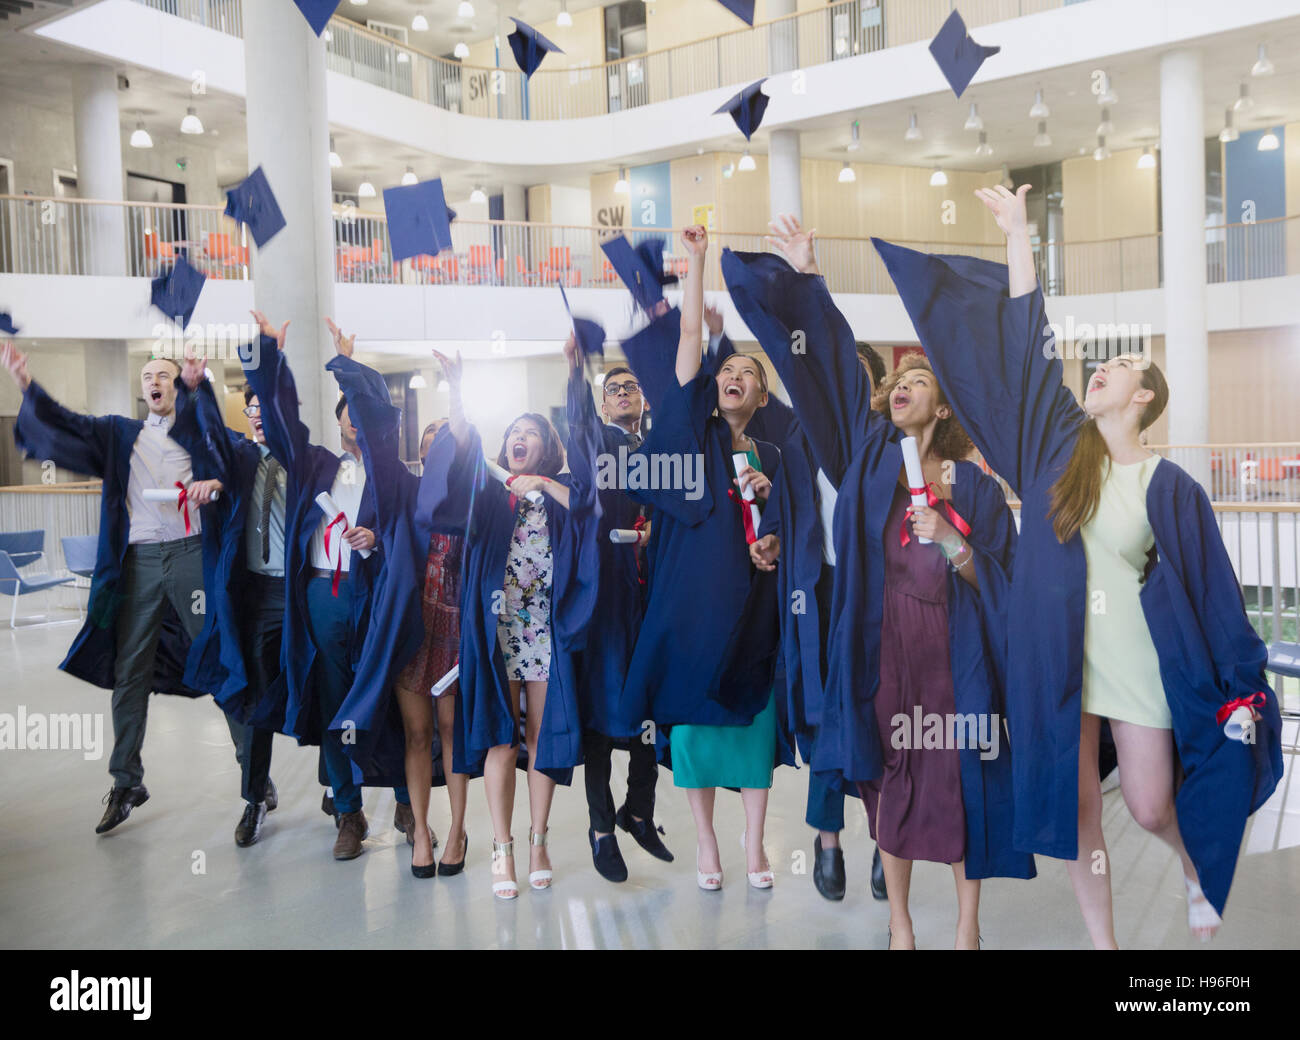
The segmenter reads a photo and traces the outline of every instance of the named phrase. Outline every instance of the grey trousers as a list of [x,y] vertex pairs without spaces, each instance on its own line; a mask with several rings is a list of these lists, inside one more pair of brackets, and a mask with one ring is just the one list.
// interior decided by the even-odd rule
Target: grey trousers
[[[115,682],[112,698],[114,745],[108,768],[117,788],[139,785],[143,778],[141,751],[145,735],[149,696],[152,692],[156,651],[167,604],[173,608],[191,639],[198,637],[204,623],[203,597],[194,594],[203,590],[201,537],[195,536],[158,543],[139,543],[129,547],[124,561],[120,590],[122,597],[116,616],[116,649]],[[244,744],[244,725],[226,716],[239,760]]]

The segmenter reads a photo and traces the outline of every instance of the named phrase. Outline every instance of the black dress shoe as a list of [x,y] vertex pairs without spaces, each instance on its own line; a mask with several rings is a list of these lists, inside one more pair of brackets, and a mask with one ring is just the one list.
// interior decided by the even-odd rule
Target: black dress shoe
[[127,819],[134,807],[141,805],[149,799],[149,793],[143,784],[127,788],[114,786],[102,801],[107,807],[99,823],[95,829],[96,833],[101,834],[111,830]]
[[626,804],[616,813],[616,825],[630,834],[639,846],[656,858],[666,862],[673,862],[674,856],[666,847],[659,836],[664,833],[662,827],[656,827],[652,820],[636,820],[628,810]]
[[334,800],[330,794],[327,792],[322,794],[321,811],[332,818],[337,829],[340,825],[340,817],[335,808]]
[[843,853],[841,848],[823,849],[818,834],[814,846],[814,867],[813,878],[816,889],[825,898],[832,901],[839,901],[844,898],[846,882]]
[[453,876],[462,872],[464,868],[467,857],[468,845],[468,836],[466,831],[464,837],[462,846],[463,850],[460,861],[455,863],[446,863],[446,851],[444,849],[444,860],[438,863],[437,872],[439,876]]
[[870,887],[873,898],[879,901],[888,900],[884,870],[878,845],[873,856]]
[[594,829],[589,829],[588,836],[592,850],[594,866],[598,873],[607,880],[616,883],[626,881],[628,876],[627,867],[619,849],[615,835],[611,834],[596,839]]
[[264,800],[267,812],[275,810],[278,805],[278,792],[272,780],[268,777]]
[[262,827],[268,808],[266,801],[255,804],[247,803],[240,821],[235,830],[235,842],[237,846],[242,848],[251,846],[259,840]]

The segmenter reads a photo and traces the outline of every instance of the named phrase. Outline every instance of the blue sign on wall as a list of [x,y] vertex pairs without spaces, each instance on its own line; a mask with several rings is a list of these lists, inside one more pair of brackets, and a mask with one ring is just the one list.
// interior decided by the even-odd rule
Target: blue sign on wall
[[629,168],[630,208],[627,222],[630,229],[660,228],[667,229],[672,227],[671,185],[670,162]]
[[[1272,223],[1259,223],[1286,216],[1284,127],[1279,126],[1255,131],[1242,131],[1237,141],[1227,143],[1224,150],[1225,209],[1224,220],[1229,225],[1225,236],[1227,280],[1278,276],[1286,273],[1285,225],[1279,220]],[[1278,148],[1261,152],[1258,147],[1263,134],[1272,132],[1278,139]]]

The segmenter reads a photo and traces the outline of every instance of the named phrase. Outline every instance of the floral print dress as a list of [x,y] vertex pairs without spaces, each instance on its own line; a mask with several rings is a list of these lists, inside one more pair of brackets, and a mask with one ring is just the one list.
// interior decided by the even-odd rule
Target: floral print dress
[[505,603],[498,620],[497,637],[504,658],[507,679],[525,681],[548,681],[551,652],[550,604],[553,574],[553,559],[545,503],[535,505],[522,498],[518,502],[515,526],[508,551],[503,588]]

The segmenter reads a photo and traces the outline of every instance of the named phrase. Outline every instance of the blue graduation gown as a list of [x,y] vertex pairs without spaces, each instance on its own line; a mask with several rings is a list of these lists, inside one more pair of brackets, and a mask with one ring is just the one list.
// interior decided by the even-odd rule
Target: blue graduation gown
[[205,379],[196,393],[178,383],[176,419],[168,434],[190,453],[192,460],[202,459],[225,489],[218,500],[202,507],[203,564],[206,608],[203,628],[193,644],[184,680],[193,687],[210,691],[220,707],[243,723],[257,714],[257,706],[244,704],[249,680],[240,620],[245,611],[248,580],[245,534],[248,511],[261,454],[256,443],[226,426],[211,386]]
[[[839,489],[833,521],[836,564],[827,647],[827,670],[821,717],[813,747],[812,766],[846,791],[851,783],[877,780],[883,769],[881,738],[875,721],[874,698],[878,689],[885,566],[884,539],[900,533],[885,527],[902,468],[901,431],[870,406],[870,384],[857,358],[854,337],[821,278],[800,274],[775,255],[723,252],[722,269],[734,303],[780,374],[816,463]],[[1000,488],[972,463],[955,462],[951,505],[968,524],[980,589],[974,589],[950,569],[948,576],[948,634],[956,713],[1002,717],[1001,682],[1005,644],[1004,590],[1009,583],[1016,542],[1015,524]],[[960,749],[961,790],[966,826],[965,869],[969,878],[1035,876],[1033,857],[1016,851],[1012,841],[1012,778],[1010,749],[1003,745],[997,757],[983,760],[977,747]],[[805,332],[807,352],[796,355],[791,349],[793,329]]]
[[[311,577],[311,540],[324,515],[314,501],[318,493],[330,491],[344,457],[310,442],[310,432],[299,418],[297,391],[288,363],[273,337],[262,335],[258,352],[251,352],[258,360],[257,366],[245,361],[246,376],[260,403],[267,445],[286,472],[286,596],[281,662],[285,681],[279,701],[268,703],[253,724],[286,733],[304,744],[320,744],[323,732],[333,727],[331,719],[321,717],[311,678],[316,651],[310,632],[306,593]],[[355,554],[350,559],[352,645],[351,662],[354,670],[360,666],[370,609],[371,573],[380,566],[381,545],[368,561]],[[376,519],[374,488],[367,480],[357,521],[359,526],[375,528]],[[402,779],[367,777],[365,782],[384,786]]]
[[[522,727],[514,719],[504,661],[497,640],[498,614],[509,546],[516,521],[508,490],[485,472],[480,434],[471,426],[465,445],[459,446],[446,426],[436,436],[426,459],[418,496],[417,512],[437,530],[465,537],[460,620],[459,690],[452,768],[458,773],[481,773],[489,748],[521,743]],[[570,458],[570,510],[544,495],[553,564],[551,599],[551,655],[546,698],[535,755],[536,767],[560,784],[570,784],[573,768],[582,762],[582,731],[575,657],[582,648],[596,602],[599,566],[596,554],[597,504],[591,467],[591,453],[583,459]]]
[[[756,571],[750,561],[740,509],[728,495],[734,478],[730,427],[712,414],[717,404],[717,381],[704,370],[690,384],[665,386],[650,435],[637,452],[649,465],[659,454],[703,461],[702,495],[692,500],[683,487],[631,491],[632,498],[654,508],[652,574],[649,600],[622,694],[621,709],[628,718],[653,719],[660,728],[675,724],[746,725],[765,707],[771,692],[779,638],[775,575]],[[774,480],[780,469],[780,451],[772,444],[755,441],[764,473]],[[648,368],[623,344],[638,380],[646,387]]]
[[[143,425],[142,421],[114,415],[94,417],[73,412],[53,400],[35,380],[24,394],[14,430],[15,444],[28,455],[102,480],[101,509],[96,565],[90,591],[86,619],[59,667],[73,676],[111,691],[115,682],[116,640],[115,623],[123,598],[119,589],[130,531],[127,495],[132,450]],[[153,691],[195,697],[203,696],[207,689],[187,686],[183,679],[191,642],[170,604],[164,606],[163,621],[155,659]],[[192,461],[196,479],[207,479],[200,460]]]
[[[596,487],[600,508],[595,547],[599,570],[595,604],[583,651],[576,662],[580,714],[584,727],[618,740],[640,737],[644,716],[624,714],[621,710],[621,692],[644,613],[645,597],[638,571],[636,546],[610,543],[609,530],[633,528],[641,513],[641,506],[619,487]],[[570,461],[585,454],[577,438],[594,445],[599,453],[616,464],[632,452],[630,437],[620,428],[605,424],[595,409],[591,388],[580,369],[571,374],[567,391],[567,409]]]
[[[376,536],[381,551],[375,555],[380,566],[371,570],[370,618],[360,652],[355,681],[329,728],[340,728],[340,719],[355,725],[355,739],[343,747],[367,775],[404,776],[405,736],[399,706],[393,694],[394,681],[419,649],[424,637],[422,600],[431,528],[415,511],[420,481],[400,460],[400,410],[392,405],[385,381],[376,371],[340,354],[324,366],[334,374],[346,398],[366,470],[366,487],[373,490]],[[435,740],[436,758],[441,759],[441,744]],[[434,781],[446,782],[437,768]]]
[[[1048,517],[1051,487],[1067,464],[1085,414],[1062,381],[1062,364],[1053,351],[1040,290],[1010,299],[1006,267],[974,258],[930,256],[874,239],[954,410],[986,459],[1021,498],[1021,532],[1008,597],[1008,622],[1017,644],[1007,663],[1008,721],[1014,756],[1016,846],[1067,860],[1077,858],[1077,779],[1087,572],[1081,537],[1060,544]],[[1203,489],[1173,463],[1161,459],[1152,476],[1145,500],[1156,548],[1140,597],[1159,662],[1184,779],[1175,798],[1180,831],[1208,900],[1223,913],[1247,816],[1269,798],[1281,775],[1280,715],[1276,697],[1265,680],[1266,649],[1245,614],[1239,586]],[[1227,739],[1214,714],[1228,700],[1258,692],[1264,695],[1253,746]]]

